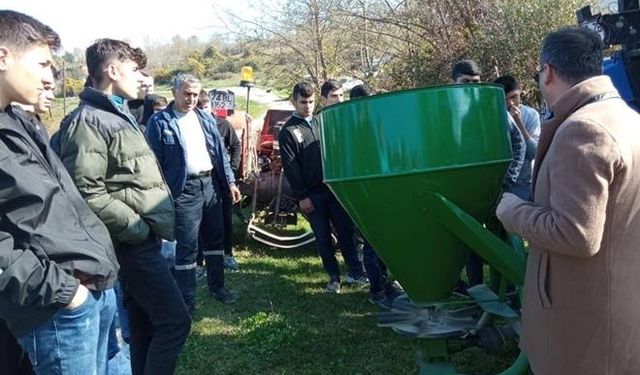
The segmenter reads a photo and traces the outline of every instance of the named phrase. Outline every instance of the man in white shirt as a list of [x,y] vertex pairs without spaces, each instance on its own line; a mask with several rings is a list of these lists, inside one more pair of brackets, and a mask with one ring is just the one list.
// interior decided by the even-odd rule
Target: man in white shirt
[[208,113],[197,108],[198,96],[201,89],[201,82],[191,74],[181,74],[174,78],[173,89],[174,100],[166,109],[153,115],[149,121],[146,133],[149,143],[156,154],[175,201],[176,215],[175,235],[176,239],[176,255],[173,273],[188,308],[192,313],[195,307],[196,291],[196,261],[198,245],[202,247],[207,266],[207,281],[210,291],[214,298],[226,304],[234,303],[237,297],[224,287],[223,246],[222,194],[231,194],[234,203],[239,201],[240,197],[224,146],[223,141],[217,129],[214,118]]

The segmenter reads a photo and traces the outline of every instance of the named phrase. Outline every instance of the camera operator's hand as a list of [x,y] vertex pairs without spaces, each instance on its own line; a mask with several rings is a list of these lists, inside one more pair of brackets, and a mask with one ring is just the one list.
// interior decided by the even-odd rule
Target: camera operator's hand
[[308,214],[312,213],[315,209],[313,204],[310,198],[305,198],[299,201],[299,206],[302,211],[306,214]]
[[73,298],[70,303],[66,306],[66,309],[74,309],[82,305],[87,299],[89,295],[89,291],[84,285],[80,284]]

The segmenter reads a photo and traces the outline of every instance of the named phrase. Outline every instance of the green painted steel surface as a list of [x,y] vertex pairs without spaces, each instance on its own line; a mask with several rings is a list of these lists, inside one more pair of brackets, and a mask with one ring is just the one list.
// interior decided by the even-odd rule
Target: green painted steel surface
[[325,180],[363,233],[415,302],[428,303],[447,298],[455,284],[469,252],[467,245],[443,221],[443,206],[429,203],[432,193],[438,193],[481,223],[486,219],[499,193],[499,187],[512,155],[509,141],[503,90],[498,86],[477,84],[436,87],[391,93],[356,100],[328,107],[319,113],[322,130],[322,154]]

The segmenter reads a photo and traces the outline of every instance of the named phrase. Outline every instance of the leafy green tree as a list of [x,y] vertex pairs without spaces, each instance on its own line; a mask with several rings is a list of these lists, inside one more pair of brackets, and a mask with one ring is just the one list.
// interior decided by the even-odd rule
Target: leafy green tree
[[468,49],[469,53],[477,58],[485,68],[487,79],[495,79],[497,75],[511,74],[524,84],[530,101],[537,101],[533,94],[536,90],[533,77],[538,65],[540,47],[545,36],[550,32],[564,26],[575,26],[577,22],[575,16],[576,10],[585,5],[584,0],[521,0],[517,1],[501,0],[495,0],[496,16],[484,23],[474,43],[470,43]]
[[588,5],[589,1],[576,0],[404,0],[379,2],[371,0],[359,0],[360,4],[367,3],[367,13],[359,13],[352,8],[347,10],[357,20],[367,20],[371,26],[365,31],[370,34],[368,49],[387,51],[390,58],[377,72],[372,81],[391,89],[418,87],[450,82],[450,69],[455,62],[463,58],[474,59],[483,67],[483,80],[494,80],[498,75],[509,73],[524,83],[527,88],[533,89],[532,77],[537,66],[539,50],[543,37],[551,31],[563,26],[576,25],[575,11],[583,6]]
[[191,51],[186,58],[185,65],[185,70],[191,73],[200,78],[204,78],[206,70],[206,65],[202,56],[202,54],[197,51]]
[[162,66],[155,69],[152,74],[153,74],[155,81],[156,84],[170,84],[172,79],[172,71],[166,66]]
[[72,97],[76,96],[83,90],[84,86],[84,80],[77,79],[70,77],[66,77],[64,81],[64,85],[60,86],[61,91],[64,87],[64,95],[67,97]]

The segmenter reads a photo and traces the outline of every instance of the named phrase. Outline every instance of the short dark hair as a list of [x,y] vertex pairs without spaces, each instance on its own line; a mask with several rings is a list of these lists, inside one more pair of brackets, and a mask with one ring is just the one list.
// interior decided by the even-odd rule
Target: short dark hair
[[308,98],[314,95],[314,89],[312,85],[306,82],[298,82],[293,88],[292,97],[294,101],[298,99],[299,95],[303,97]]
[[168,102],[166,98],[163,96],[155,96],[153,100],[153,105],[154,107],[158,105],[160,105],[167,106]]
[[58,34],[49,27],[32,17],[25,14],[10,10],[0,10],[0,43],[14,48],[18,51],[23,51],[34,45],[44,45],[48,46],[53,50],[58,50],[61,46],[61,42]]
[[334,79],[330,79],[326,81],[325,81],[321,87],[321,96],[327,98],[330,93],[331,92],[339,89],[342,88],[342,84],[338,81]]
[[596,32],[583,28],[564,28],[549,34],[545,37],[540,54],[540,65],[549,64],[554,68],[560,78],[571,84],[575,84],[591,77],[602,74],[603,53],[604,45],[601,38]]
[[197,107],[201,109],[204,109],[205,106],[209,104],[209,106],[211,101],[208,94],[205,90],[201,90],[198,97]]
[[504,75],[499,77],[493,82],[499,85],[503,86],[505,94],[507,94],[515,90],[521,89],[520,85],[514,77],[510,75]]
[[350,92],[350,99],[357,99],[355,98],[365,97],[373,95],[373,92],[369,86],[365,84],[361,84],[353,87]]
[[479,66],[475,61],[466,59],[465,60],[461,60],[456,63],[452,68],[451,77],[453,81],[456,81],[460,76],[465,75],[475,76],[476,75],[481,75],[482,72]]
[[134,48],[125,42],[117,40],[105,38],[106,39],[100,39],[86,49],[86,62],[89,76],[94,86],[98,85],[103,80],[103,71],[104,65],[110,63],[114,60],[122,61],[123,62],[129,60],[137,63],[139,69],[145,69],[147,62],[147,58],[143,51],[139,48]]

